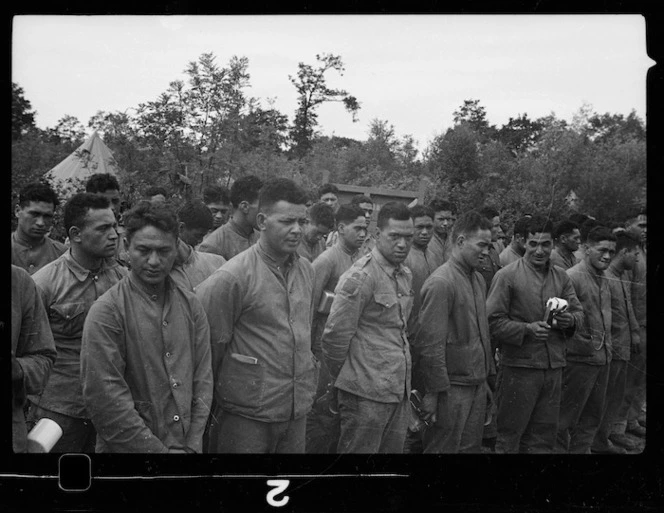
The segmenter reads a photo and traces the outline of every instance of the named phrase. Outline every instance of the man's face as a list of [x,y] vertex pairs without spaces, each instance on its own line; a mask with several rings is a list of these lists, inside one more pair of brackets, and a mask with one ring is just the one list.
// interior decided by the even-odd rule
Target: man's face
[[586,246],[586,256],[589,265],[598,271],[603,271],[607,269],[615,254],[616,242],[614,241],[604,240],[596,243],[588,242]]
[[385,259],[393,265],[397,265],[406,259],[412,243],[414,232],[413,219],[401,220],[389,219],[385,227],[378,230],[378,234],[376,246]]
[[323,194],[320,198],[321,201],[327,204],[331,207],[333,208],[334,212],[336,212],[337,211],[339,206],[338,202],[338,198],[334,193],[330,192]]
[[523,235],[518,234],[514,234],[513,238],[515,246],[519,251],[524,252],[525,250],[525,240],[523,236]]
[[635,221],[627,227],[631,232],[640,237],[641,243],[644,244],[647,242],[647,215],[639,215]]
[[373,204],[368,202],[364,202],[366,203],[360,203],[359,206],[364,212],[366,221],[367,228],[369,226],[373,212],[373,208],[374,208]]
[[186,243],[194,247],[201,243],[207,232],[206,228],[196,227],[190,228],[182,223],[180,229],[180,239]]
[[357,250],[361,247],[365,240],[367,235],[367,228],[365,216],[359,216],[352,223],[348,224],[340,223],[338,229],[339,236],[344,242],[347,247],[352,250]]
[[[246,217],[247,221],[252,227],[257,228],[257,222],[258,206],[259,202],[256,198],[252,203],[246,202],[241,202],[246,205]],[[306,210],[306,205],[305,208]]]
[[536,233],[529,233],[526,239],[524,258],[529,262],[537,269],[543,269],[548,263],[553,246],[552,234],[547,232],[542,233],[538,232]]
[[457,238],[457,242],[460,246],[460,255],[462,260],[472,269],[477,269],[481,264],[483,258],[488,258],[489,252],[489,248],[491,241],[491,231],[480,229],[469,235],[461,235]]
[[413,219],[414,227],[414,233],[413,244],[415,247],[423,249],[427,247],[433,234],[434,225],[433,220],[430,216],[421,216]]
[[581,237],[579,229],[574,229],[572,233],[566,234],[561,235],[560,240],[561,245],[571,252],[574,252],[578,250],[580,243],[580,237]]
[[295,204],[282,200],[275,204],[266,212],[260,212],[257,217],[258,221],[258,226],[261,231],[261,241],[267,245],[267,249],[272,253],[278,256],[286,256],[296,252],[304,234],[305,228],[308,222],[307,217],[306,204]]
[[308,244],[312,245],[318,242],[321,238],[325,237],[329,234],[331,230],[327,227],[321,224],[316,225],[310,222],[307,225],[305,229],[304,237]]
[[230,206],[231,205],[220,202],[213,202],[206,205],[210,211],[213,218],[213,230],[221,226],[227,222]]
[[633,248],[624,250],[623,261],[623,268],[626,270],[633,270],[638,261],[639,257],[638,247]]
[[491,219],[492,228],[491,229],[491,240],[492,242],[496,242],[498,240],[499,236],[502,232],[502,229],[500,225],[500,216],[496,216]]
[[72,239],[78,243],[80,248],[84,253],[93,258],[112,258],[115,254],[118,240],[117,227],[117,221],[113,211],[110,207],[106,209],[91,209],[87,212],[83,226],[72,232],[74,227],[70,228],[70,231],[73,235]]
[[120,191],[116,189],[107,189],[107,190],[98,194],[105,197],[109,200],[111,204],[111,208],[117,218],[120,213],[120,201],[121,203]]
[[135,279],[146,286],[154,287],[162,284],[170,273],[177,254],[176,246],[177,242],[176,238],[173,234],[163,231],[156,227],[148,225],[135,232],[129,242],[127,249],[131,266],[131,272]]
[[16,206],[15,214],[18,220],[17,231],[26,237],[38,241],[42,240],[47,234],[52,226],[55,207],[53,203],[38,201],[31,201],[23,207],[19,205]]
[[440,211],[435,213],[433,221],[434,226],[434,230],[437,235],[441,237],[446,238],[451,231],[455,221],[456,217],[450,210],[446,210],[444,211]]

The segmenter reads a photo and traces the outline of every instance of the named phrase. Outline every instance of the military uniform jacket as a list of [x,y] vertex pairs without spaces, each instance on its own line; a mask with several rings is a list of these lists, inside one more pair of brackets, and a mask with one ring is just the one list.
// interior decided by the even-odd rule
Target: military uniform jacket
[[606,277],[608,281],[611,294],[611,309],[612,313],[611,328],[612,358],[618,360],[629,361],[631,357],[631,346],[639,343],[639,325],[633,310],[631,294],[631,284],[625,271],[620,275],[615,274],[615,270],[610,267],[606,272]]
[[486,289],[483,277],[478,273],[468,268],[453,255],[447,262],[433,272],[422,288],[422,308],[420,314],[420,326],[414,345],[415,351],[419,358],[418,373],[422,373],[422,381],[427,392],[440,392],[448,390],[452,384],[459,385],[475,385],[483,383],[489,374],[495,374],[495,365],[492,355],[490,342],[489,329],[485,307],[486,299]]
[[599,274],[588,266],[587,261],[582,261],[567,271],[583,309],[584,315],[584,321],[577,329],[574,336],[567,340],[567,360],[594,365],[604,365],[611,362],[611,295],[608,281],[603,272]]
[[410,394],[411,368],[411,356],[406,331],[413,300],[411,271],[403,265],[392,266],[375,247],[371,253],[361,258],[340,278],[322,339],[323,353],[337,388],[364,398],[383,403],[399,403]]
[[[580,326],[583,321],[583,311],[569,276],[561,269],[549,264],[543,273],[533,267],[524,257],[499,270],[494,277],[487,299],[487,310],[491,335],[499,344],[501,353],[501,365],[519,367],[543,369],[564,367],[566,363],[565,352],[565,340],[571,338],[576,326]],[[552,297],[566,299],[569,305],[568,310],[575,318],[575,326],[567,330],[551,329],[547,341],[541,342],[536,340],[526,331],[526,324],[544,320],[547,300]]]
[[206,311],[209,323],[216,403],[225,411],[262,422],[283,422],[304,417],[311,408],[317,383],[318,363],[311,350],[312,297],[314,273],[310,263],[296,254],[281,269],[265,252],[259,242],[253,247],[230,260],[197,287],[196,293]]

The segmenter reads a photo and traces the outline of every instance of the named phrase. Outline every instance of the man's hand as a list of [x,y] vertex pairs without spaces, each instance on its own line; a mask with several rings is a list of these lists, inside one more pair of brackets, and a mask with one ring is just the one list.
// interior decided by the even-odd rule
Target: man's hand
[[526,330],[533,335],[536,341],[545,342],[548,338],[550,327],[546,322],[542,321],[537,321],[532,323],[526,324]]
[[553,316],[559,330],[560,329],[563,330],[570,328],[574,325],[574,318],[572,314],[568,312],[564,312]]
[[424,420],[428,422],[435,423],[437,416],[438,393],[426,393],[421,402],[420,409],[424,415]]

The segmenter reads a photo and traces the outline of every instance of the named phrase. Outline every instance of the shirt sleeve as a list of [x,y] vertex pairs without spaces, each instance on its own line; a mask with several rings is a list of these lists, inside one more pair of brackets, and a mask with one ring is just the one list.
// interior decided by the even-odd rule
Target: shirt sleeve
[[81,374],[83,394],[86,408],[98,434],[106,443],[112,452],[167,453],[169,449],[152,433],[136,410],[130,389],[124,377],[126,362],[126,350],[124,346],[124,332],[118,313],[113,306],[105,302],[96,301],[92,306],[86,318],[83,331],[81,353]]
[[204,239],[196,249],[196,250],[201,252],[214,254],[222,256],[220,248],[221,247],[220,240],[220,234],[216,230],[213,232]]
[[349,349],[351,340],[356,333],[360,316],[366,302],[366,292],[364,292],[366,280],[366,275],[355,272],[342,277],[335,290],[335,295],[322,338],[322,349],[323,355],[330,371],[331,376],[335,381],[346,359]]
[[198,286],[195,293],[201,303],[206,314],[210,330],[211,362],[213,377],[218,378],[225,352],[228,344],[232,339],[235,324],[241,315],[243,304],[243,293],[239,282],[229,273],[225,271],[218,271]]
[[439,279],[434,278],[426,280],[421,290],[422,302],[419,317],[419,328],[413,346],[419,361],[418,369],[419,379],[424,384],[426,392],[442,392],[448,390],[450,386],[446,363],[446,348],[454,290],[450,285]]
[[503,272],[498,272],[493,278],[487,299],[487,314],[489,321],[490,334],[499,344],[504,343],[521,346],[523,343],[526,332],[526,322],[513,320],[510,316],[512,287],[510,274]]
[[567,311],[574,317],[574,325],[566,330],[564,330],[565,335],[570,337],[574,335],[577,329],[582,328],[584,321],[584,314],[583,309],[574,288],[573,282],[569,275],[565,273],[563,284],[562,297],[564,299],[568,302],[568,307]]
[[210,413],[213,390],[213,382],[211,362],[210,330],[205,312],[198,301],[194,305],[195,338],[194,343],[194,368],[191,415],[191,423],[186,438],[186,445],[198,453],[202,452],[202,442],[203,434]]
[[26,272],[24,278],[11,285],[18,287],[21,294],[21,328],[15,348],[15,356],[23,375],[23,394],[40,394],[47,380],[50,371],[56,359],[56,349],[47,314],[37,288],[33,281]]

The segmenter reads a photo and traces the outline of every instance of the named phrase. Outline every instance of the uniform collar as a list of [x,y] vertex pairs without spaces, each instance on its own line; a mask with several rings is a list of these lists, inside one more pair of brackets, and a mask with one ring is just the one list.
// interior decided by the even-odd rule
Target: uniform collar
[[403,273],[404,268],[403,264],[399,264],[396,266],[388,261],[376,247],[374,247],[371,252],[372,256],[383,270],[390,276],[397,275]]
[[35,248],[40,247],[45,244],[48,237],[48,235],[45,235],[40,243],[36,244],[32,244],[32,243],[24,239],[19,236],[18,231],[12,232],[12,239],[15,243],[28,248],[31,249]]
[[451,264],[453,266],[467,276],[472,277],[475,270],[469,266],[461,259],[454,252],[448,260]]
[[[81,282],[86,280],[92,272],[92,271],[81,266],[73,257],[71,253],[71,247],[62,255],[65,261],[67,266],[77,279]],[[99,274],[106,270],[119,265],[113,258],[107,258],[102,260],[98,273]]]
[[182,266],[189,263],[193,260],[194,256],[194,248],[190,245],[185,242],[181,239],[178,239],[177,254],[176,260],[174,264],[178,266]]
[[255,244],[257,252],[262,259],[270,268],[279,272],[290,270],[295,264],[299,260],[300,256],[297,252],[291,254],[286,260],[283,265],[284,266],[279,265],[275,259],[265,251],[260,240]]

